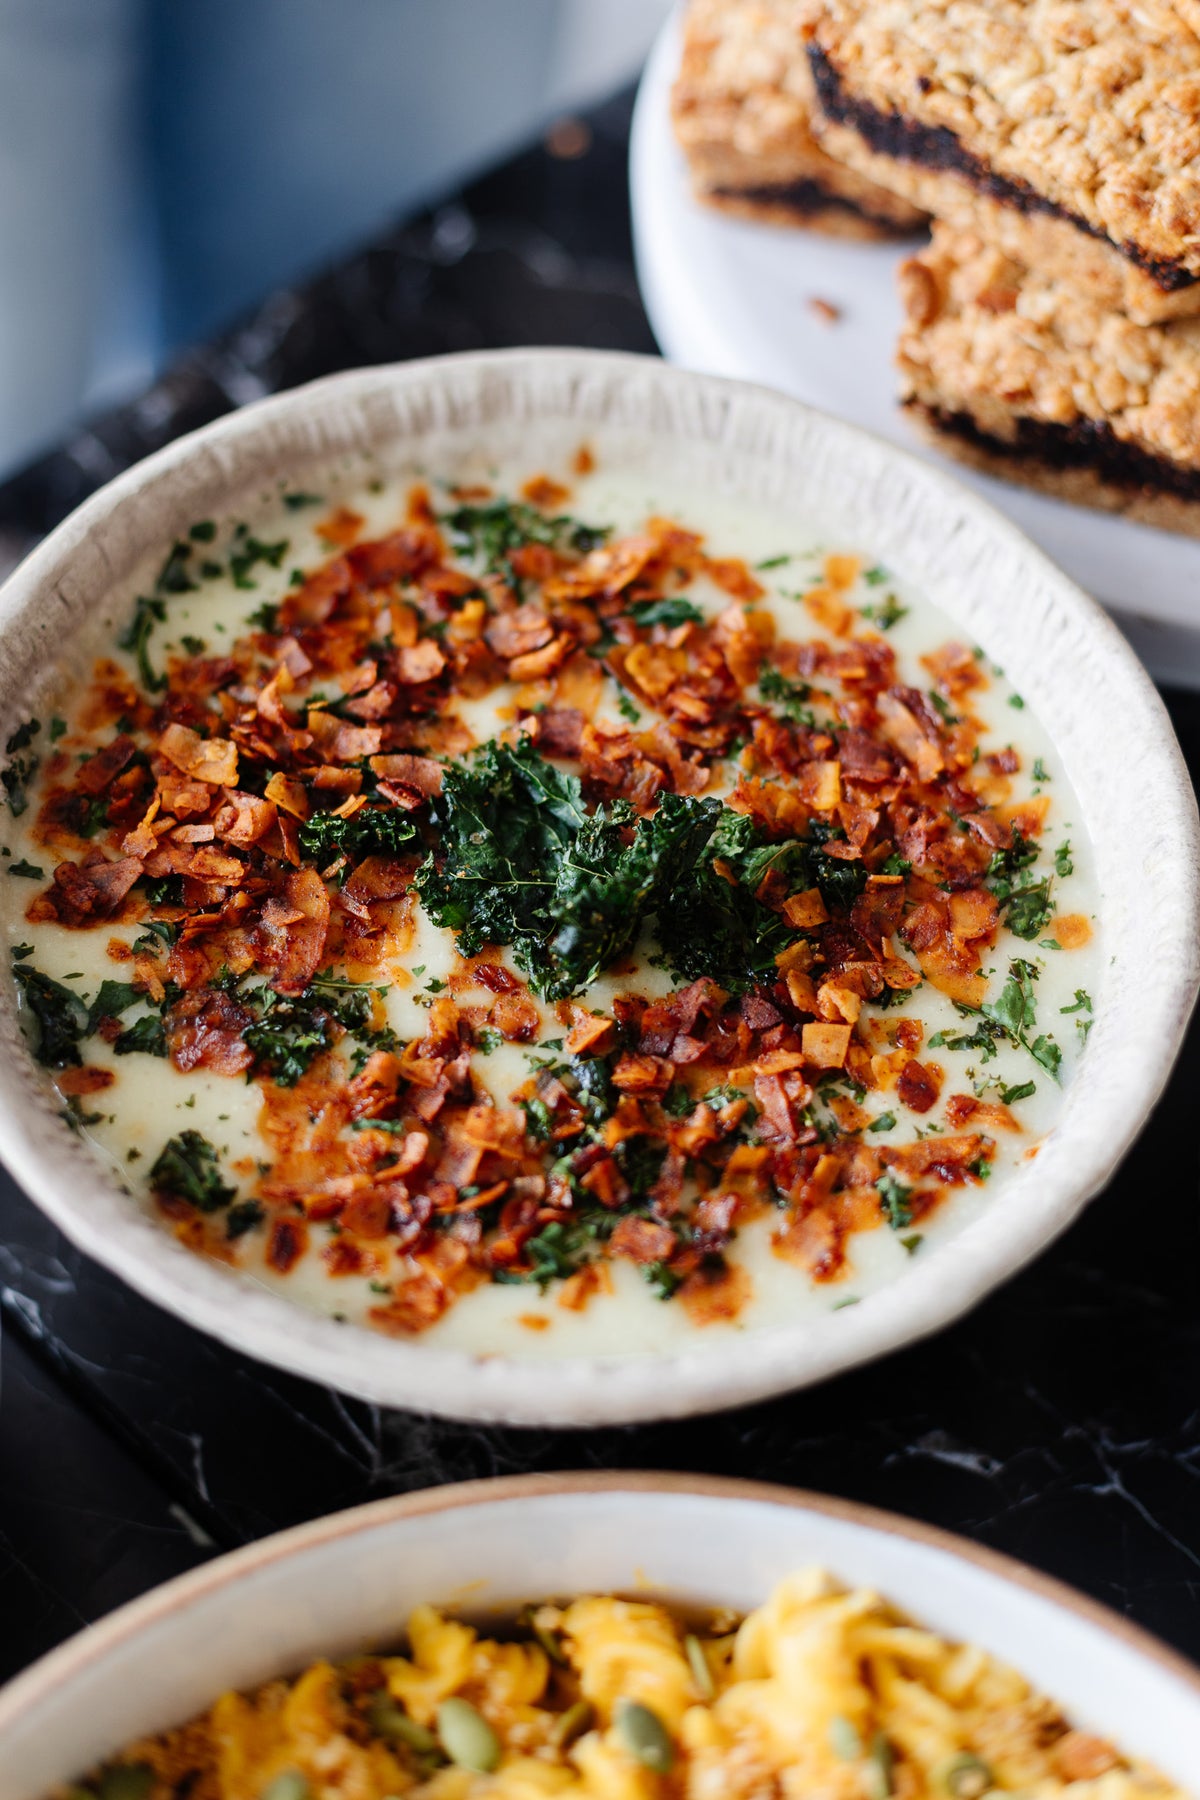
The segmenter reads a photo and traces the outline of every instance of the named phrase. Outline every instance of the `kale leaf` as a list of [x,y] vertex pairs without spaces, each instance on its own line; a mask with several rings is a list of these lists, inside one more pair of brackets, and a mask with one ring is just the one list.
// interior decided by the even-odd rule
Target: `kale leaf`
[[380,807],[366,806],[351,816],[339,817],[332,813],[319,813],[304,821],[299,828],[300,846],[304,854],[322,863],[332,861],[340,854],[352,859],[358,859],[369,854],[396,854],[416,837],[416,828],[410,815],[399,807]]
[[13,732],[5,744],[5,751],[10,760],[0,776],[0,780],[6,792],[9,809],[14,817],[20,816],[28,807],[28,792],[40,763],[38,755],[24,756],[18,753],[27,749],[41,728],[38,718],[31,718]]
[[149,1172],[149,1181],[153,1190],[184,1199],[204,1213],[216,1211],[234,1199],[237,1189],[222,1179],[218,1155],[211,1143],[198,1131],[189,1129],[168,1140]]
[[81,997],[28,964],[13,967],[14,976],[20,987],[25,1003],[35,1018],[38,1029],[34,1057],[46,1067],[58,1069],[82,1063],[78,1045],[87,1030],[87,1009]]
[[515,746],[490,742],[469,763],[450,767],[432,813],[440,834],[440,860],[431,854],[417,871],[416,890],[435,923],[456,930],[460,952],[471,956],[488,943],[509,945],[536,992],[551,1000],[577,992],[631,948],[646,917],[686,885],[705,850],[721,811],[717,801],[666,794],[652,818],[641,818],[622,800],[588,814],[579,781],[539,756],[527,738]]

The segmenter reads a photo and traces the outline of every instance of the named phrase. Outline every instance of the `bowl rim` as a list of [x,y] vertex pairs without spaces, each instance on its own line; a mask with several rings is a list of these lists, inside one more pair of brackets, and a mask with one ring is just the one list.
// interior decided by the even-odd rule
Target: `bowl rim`
[[272,1564],[302,1558],[327,1544],[403,1520],[497,1503],[610,1493],[672,1495],[775,1506],[824,1516],[866,1531],[893,1536],[971,1564],[988,1575],[1067,1612],[1121,1644],[1187,1688],[1200,1704],[1200,1667],[1149,1631],[1056,1577],[1011,1556],[934,1525],[859,1501],[752,1479],[645,1470],[541,1472],[450,1483],[380,1499],[293,1526],[219,1556],[159,1586],[88,1625],[0,1687],[0,1740],[26,1707],[43,1704],[59,1688],[69,1684],[117,1648],[181,1610]]
[[[1160,779],[1155,805],[1173,848],[1171,868],[1158,881],[1172,890],[1157,952],[1176,985],[1157,999],[1152,1042],[1143,1045],[1101,1133],[1048,1203],[1028,1211],[985,1256],[961,1253],[934,1283],[934,1256],[857,1305],[810,1325],[775,1325],[723,1342],[720,1357],[698,1342],[642,1357],[582,1356],[543,1361],[424,1345],[341,1324],[194,1255],[141,1213],[109,1232],[78,1189],[80,1144],[63,1129],[34,1131],[22,1116],[18,1075],[0,1061],[0,1090],[12,1103],[0,1110],[0,1157],[26,1192],[75,1245],[146,1297],[224,1343],[271,1365],[376,1402],[465,1420],[579,1427],[685,1416],[763,1399],[822,1379],[918,1340],[956,1320],[1043,1250],[1104,1186],[1144,1125],[1171,1072],[1200,982],[1200,818],[1191,780],[1163,702],[1134,653],[1108,616],[1006,518],[940,469],[843,420],[758,385],[676,368],[653,357],[604,351],[536,348],[470,352],[342,372],[244,407],[170,443],[98,490],[43,540],[0,589],[0,641],[54,589],[90,531],[177,470],[212,481],[225,447],[245,440],[264,477],[280,446],[271,439],[322,412],[418,392],[456,392],[455,382],[529,382],[536,371],[571,378],[599,377],[625,394],[632,383],[692,396],[713,414],[805,420],[836,456],[867,455],[904,473],[924,502],[943,505],[977,526],[1047,586],[1059,615],[1085,632],[1116,676]],[[295,441],[289,452],[295,466],[323,453]],[[740,460],[754,453],[739,441],[726,451]],[[945,1254],[973,1241],[967,1232],[942,1248]],[[247,473],[236,484],[245,492],[256,478]],[[404,437],[393,422],[390,441]]]

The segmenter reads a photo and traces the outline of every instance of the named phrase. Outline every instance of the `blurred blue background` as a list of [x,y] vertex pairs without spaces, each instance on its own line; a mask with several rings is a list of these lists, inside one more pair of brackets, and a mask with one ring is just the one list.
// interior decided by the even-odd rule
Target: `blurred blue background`
[[301,277],[535,134],[557,117],[617,87],[636,73],[670,0],[0,0],[0,475],[52,444],[82,414],[139,390],[172,354],[223,326],[273,288]]

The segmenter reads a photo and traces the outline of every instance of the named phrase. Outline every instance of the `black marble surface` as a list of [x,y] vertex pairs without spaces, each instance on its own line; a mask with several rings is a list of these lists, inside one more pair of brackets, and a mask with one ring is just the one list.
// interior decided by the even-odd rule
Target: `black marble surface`
[[[1200,1658],[1200,1153],[1193,1112],[1200,1075],[1200,1030],[1193,1030],[1168,1095],[1114,1182],[1056,1247],[957,1326],[878,1365],[768,1404],[699,1421],[584,1433],[470,1428],[372,1407],[263,1368],[199,1335],[130,1292],[71,1248],[7,1179],[0,1177],[0,1676],[10,1674],[90,1619],[221,1550],[320,1513],[411,1487],[512,1471],[614,1466],[709,1471],[782,1481],[861,1499],[949,1527],[1065,1578]],[[590,114],[581,154],[531,151],[299,292],[275,296],[238,330],[188,359],[137,403],[104,420],[0,490],[0,542],[13,555],[102,481],[148,450],[246,400],[344,366],[466,348],[545,342],[654,350],[633,279],[625,187],[626,99]],[[1188,759],[1200,769],[1200,696],[1170,696]]]

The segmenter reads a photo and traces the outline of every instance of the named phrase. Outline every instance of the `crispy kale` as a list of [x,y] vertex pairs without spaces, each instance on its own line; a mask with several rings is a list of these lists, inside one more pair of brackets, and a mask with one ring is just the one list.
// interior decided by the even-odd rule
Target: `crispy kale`
[[349,817],[339,817],[331,813],[318,813],[305,820],[299,828],[300,845],[304,854],[321,863],[332,862],[339,854],[353,860],[372,854],[396,854],[416,837],[416,828],[409,814],[399,807],[365,806]]
[[217,1151],[200,1132],[189,1129],[169,1139],[150,1170],[149,1179],[152,1190],[186,1200],[204,1213],[217,1211],[235,1198],[237,1189],[223,1180]]
[[237,992],[238,1002],[256,1014],[254,1022],[245,1028],[244,1040],[256,1057],[255,1072],[268,1074],[279,1086],[294,1086],[318,1054],[332,1047],[338,1028],[360,1034],[369,1023],[372,1014],[371,989],[328,975],[318,975],[300,997],[284,997],[265,985]]
[[560,771],[523,740],[516,747],[490,742],[468,763],[448,769],[442,794],[434,802],[434,821],[440,832],[440,858],[430,854],[416,874],[417,893],[437,924],[457,930],[460,952],[471,956],[487,943],[508,944],[536,992],[551,1000],[579,991],[632,947],[644,919],[689,885],[722,810],[718,802],[666,794],[652,818],[639,818],[625,801],[587,813],[579,780]]
[[39,1062],[53,1070],[81,1064],[79,1045],[88,1030],[87,1009],[81,997],[28,964],[22,963],[13,967],[14,976],[20,987],[24,1001],[37,1023],[37,1040],[34,1053]]
[[31,718],[15,730],[6,741],[5,750],[9,760],[0,777],[7,796],[7,802],[13,817],[19,816],[27,809],[29,788],[40,764],[40,759],[35,753],[27,756],[19,754],[28,749],[41,727],[38,718]]

